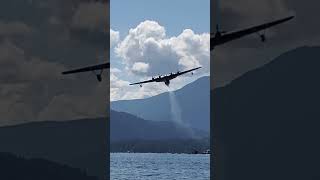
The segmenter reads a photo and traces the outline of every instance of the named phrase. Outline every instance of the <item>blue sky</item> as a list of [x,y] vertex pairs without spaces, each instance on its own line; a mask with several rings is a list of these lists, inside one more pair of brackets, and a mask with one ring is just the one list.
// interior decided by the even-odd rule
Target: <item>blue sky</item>
[[[120,37],[119,44],[129,35],[129,30],[137,28],[138,25],[149,20],[158,24],[152,28],[163,27],[165,30],[165,37],[161,37],[158,43],[163,43],[162,40],[171,42],[170,38],[176,38],[183,34],[187,37],[188,33],[183,30],[189,29],[192,30],[190,38],[204,39],[203,34],[208,34],[210,31],[210,0],[175,0],[171,1],[167,0],[160,1],[150,0],[111,0],[110,5],[110,28],[115,31],[119,32]],[[167,57],[164,52],[158,52],[149,56],[150,61],[159,61],[153,64],[148,62],[145,56],[141,57],[143,63],[150,65],[149,72],[131,73],[133,68],[132,64],[128,65],[128,61],[124,61],[124,56],[117,56],[113,46],[111,52],[111,69],[118,69],[122,72],[114,73],[111,72],[111,101],[121,99],[132,99],[149,97],[160,93],[164,91],[164,85],[146,85],[146,88],[139,89],[136,87],[124,87],[128,83],[147,79],[152,76],[161,73],[187,69],[186,66],[182,66],[178,64],[179,59],[174,59],[172,54]],[[183,79],[177,80],[177,82],[172,84],[172,90],[178,89],[178,88],[191,82],[209,72],[208,67],[201,75],[191,78],[187,77]],[[139,94],[134,94],[128,95],[127,91],[137,92]],[[112,89],[113,84],[119,87],[115,90]],[[164,67],[159,67],[159,63],[163,66]],[[171,63],[176,60],[176,64]],[[151,32],[153,29],[148,28]],[[171,62],[167,60],[171,58]],[[114,91],[116,95],[112,94]],[[176,43],[179,45],[182,43]]]
[[120,36],[127,32],[130,28],[135,26],[141,22],[145,20],[154,20],[158,21],[161,25],[166,27],[168,36],[170,36],[179,34],[184,29],[190,28],[191,29],[198,33],[203,32],[210,32],[210,0],[160,0],[162,1],[154,0],[111,0],[110,7],[111,11],[110,16],[110,20],[111,28],[115,29],[121,32]]

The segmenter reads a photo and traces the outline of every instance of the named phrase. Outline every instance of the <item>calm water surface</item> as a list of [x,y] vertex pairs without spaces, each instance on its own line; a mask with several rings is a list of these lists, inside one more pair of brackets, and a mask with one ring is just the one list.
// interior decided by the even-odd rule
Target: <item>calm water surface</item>
[[167,154],[145,153],[111,153],[110,175],[112,180],[181,180],[179,179],[188,180],[210,180],[210,155],[200,154],[195,155],[191,154]]

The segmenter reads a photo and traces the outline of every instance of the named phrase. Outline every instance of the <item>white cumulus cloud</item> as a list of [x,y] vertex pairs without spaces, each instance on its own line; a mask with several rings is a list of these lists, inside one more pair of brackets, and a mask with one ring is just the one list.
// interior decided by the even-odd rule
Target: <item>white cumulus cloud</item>
[[120,37],[120,35],[119,31],[116,31],[112,29],[110,29],[110,46],[111,48],[117,45],[119,41]]
[[145,73],[147,72],[149,68],[149,64],[142,62],[135,62],[133,65],[132,69],[133,71],[138,73],[140,72]]
[[120,59],[121,69],[121,73],[117,72],[111,73],[111,92],[110,96],[112,101],[124,99],[140,99],[156,95],[168,91],[168,87],[163,83],[155,83],[145,84],[141,87],[137,86],[129,86],[130,81],[136,82],[150,79],[155,76],[167,74],[171,72],[180,71],[201,66],[202,68],[196,71],[195,76],[192,77],[188,74],[175,79],[174,79],[170,85],[170,90],[174,90],[180,88],[189,83],[202,76],[209,75],[210,69],[210,37],[209,33],[196,34],[192,29],[184,29],[176,36],[168,36],[166,33],[166,29],[157,22],[155,21],[147,20],[142,22],[135,27],[130,29],[127,35],[121,40],[115,48],[115,55]]
[[210,37],[209,33],[197,34],[190,29],[183,30],[183,32],[177,36],[167,37],[165,28],[155,21],[146,20],[146,21],[140,23],[137,27],[130,29],[128,34],[118,45],[115,50],[116,54],[122,59],[127,69],[130,69],[134,73],[141,75],[141,71],[136,71],[137,65],[141,67],[141,63],[148,64],[148,68],[144,68],[144,74],[149,76],[157,74],[166,73],[171,71],[182,70],[199,66],[203,66],[202,72],[209,73],[209,64],[210,54],[209,50],[210,46]]

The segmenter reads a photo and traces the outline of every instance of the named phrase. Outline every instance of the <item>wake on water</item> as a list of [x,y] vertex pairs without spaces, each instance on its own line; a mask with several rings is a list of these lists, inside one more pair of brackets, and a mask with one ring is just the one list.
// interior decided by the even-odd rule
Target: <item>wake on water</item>
[[189,134],[193,139],[194,137],[194,133],[192,129],[189,124],[186,123],[182,121],[181,114],[181,109],[174,92],[170,87],[168,87],[169,97],[170,101],[171,113],[172,120],[177,124],[187,129]]

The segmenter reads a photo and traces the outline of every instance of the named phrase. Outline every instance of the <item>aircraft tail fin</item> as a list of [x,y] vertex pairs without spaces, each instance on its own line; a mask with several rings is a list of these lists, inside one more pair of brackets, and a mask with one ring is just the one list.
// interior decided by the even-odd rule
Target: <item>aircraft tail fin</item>
[[220,19],[220,0],[215,0],[216,3],[215,4],[216,8],[215,6],[216,16],[215,15],[216,18],[216,32],[220,32],[220,22],[221,24]]

